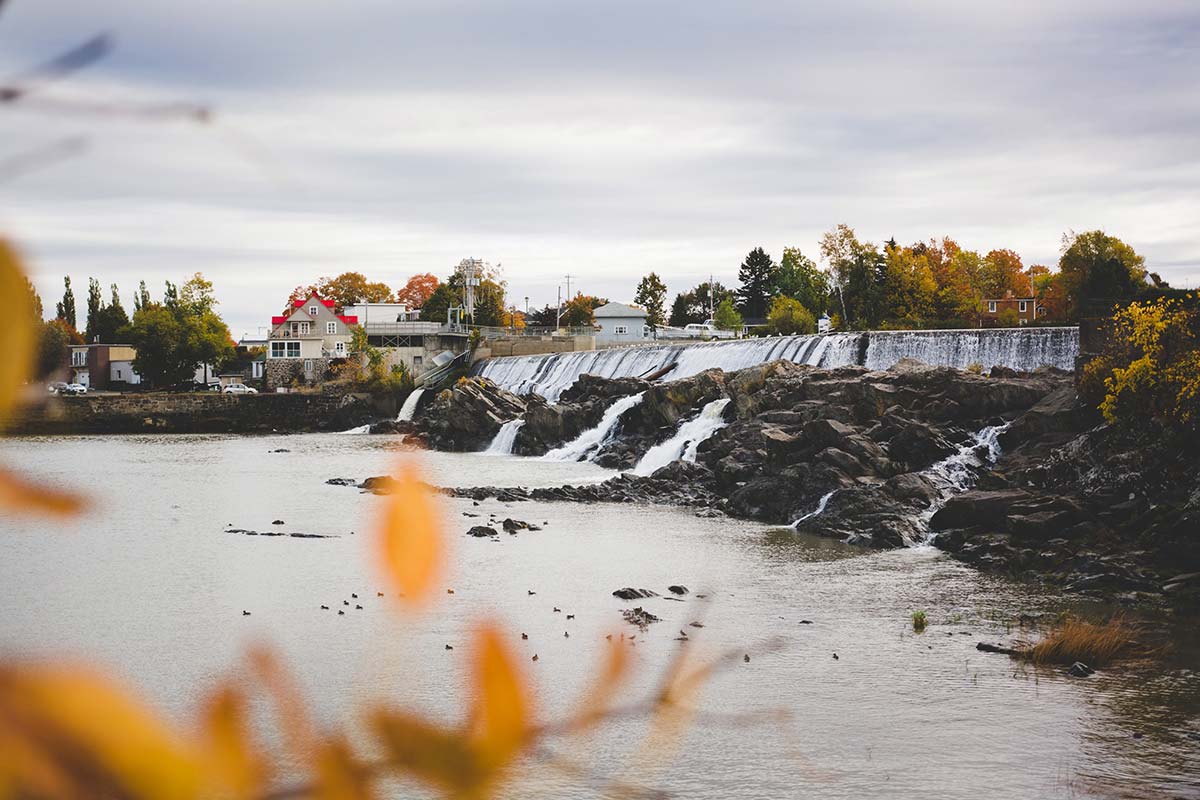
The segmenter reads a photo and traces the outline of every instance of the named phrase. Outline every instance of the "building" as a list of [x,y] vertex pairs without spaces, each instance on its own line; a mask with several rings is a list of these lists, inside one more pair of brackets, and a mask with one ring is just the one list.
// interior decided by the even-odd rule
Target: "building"
[[598,328],[595,339],[597,346],[606,346],[637,343],[648,340],[652,335],[646,323],[647,312],[639,307],[616,302],[611,302],[595,309],[593,313]]
[[110,344],[96,343],[88,345],[72,345],[70,349],[70,360],[71,382],[80,384],[92,389],[118,389],[140,384],[142,380],[140,375],[133,369],[132,363],[137,354],[136,348],[126,344]]
[[362,303],[345,307],[343,311],[344,315],[357,317],[360,325],[368,326],[377,323],[389,323],[415,321],[419,320],[419,310],[411,309],[406,303]]
[[351,328],[359,323],[355,316],[335,313],[335,301],[322,298],[315,292],[305,299],[294,301],[288,314],[273,317],[266,355],[265,380],[269,387],[288,386],[295,382],[314,384],[327,378],[332,364],[348,355],[351,339]]
[[1016,325],[1025,325],[1045,315],[1046,308],[1038,303],[1036,297],[1015,297],[1011,290],[1007,290],[1004,298],[984,299],[983,306],[982,325],[987,326],[997,326],[1011,323],[1012,314],[1005,312],[1011,312],[1015,315]]

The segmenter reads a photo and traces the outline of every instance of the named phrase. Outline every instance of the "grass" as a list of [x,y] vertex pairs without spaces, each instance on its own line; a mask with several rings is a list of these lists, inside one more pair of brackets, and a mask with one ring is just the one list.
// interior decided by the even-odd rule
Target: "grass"
[[1066,618],[1023,654],[1035,664],[1072,664],[1078,661],[1094,668],[1102,668],[1124,655],[1130,654],[1137,642],[1132,625],[1123,616],[1115,616],[1103,623],[1094,623],[1072,616]]
[[928,623],[926,614],[922,611],[917,611],[912,613],[912,625],[915,633],[922,633],[926,628]]

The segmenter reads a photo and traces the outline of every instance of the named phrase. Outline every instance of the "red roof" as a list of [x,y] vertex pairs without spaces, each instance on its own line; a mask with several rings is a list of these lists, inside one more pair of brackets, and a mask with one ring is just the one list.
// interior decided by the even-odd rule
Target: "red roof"
[[302,307],[306,305],[309,299],[316,297],[316,299],[328,308],[333,308],[336,304],[334,300],[330,299],[323,299],[314,294],[309,297],[309,298],[301,300],[297,300],[293,302],[294,307]]
[[289,318],[286,316],[272,316],[271,320],[273,325],[278,325],[284,323]]
[[353,316],[339,315],[339,319],[347,325],[358,325],[358,316]]

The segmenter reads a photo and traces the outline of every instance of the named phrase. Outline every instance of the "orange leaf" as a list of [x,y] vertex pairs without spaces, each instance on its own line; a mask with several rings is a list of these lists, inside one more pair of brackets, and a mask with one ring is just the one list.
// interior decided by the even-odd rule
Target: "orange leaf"
[[471,680],[475,695],[471,732],[486,766],[492,769],[500,769],[512,759],[525,743],[530,723],[529,696],[522,676],[504,638],[494,626],[486,625],[476,632],[471,667]]
[[430,784],[447,794],[462,797],[480,793],[490,777],[479,759],[477,751],[460,732],[445,729],[416,716],[402,712],[379,710],[374,713],[371,722],[381,743],[387,752],[389,764],[398,771]]
[[248,652],[247,657],[251,668],[265,687],[272,700],[282,731],[284,743],[296,760],[303,763],[308,761],[316,745],[315,730],[302,696],[292,677],[271,651],[261,647],[255,647]]
[[[0,751],[0,774],[15,775],[18,786],[36,774],[25,774],[27,766],[45,778],[49,764],[74,785],[85,789],[84,794],[131,797],[182,798],[198,796],[202,775],[199,759],[166,724],[108,679],[86,668],[42,664],[22,667],[0,667],[0,732],[26,745],[25,751]],[[37,754],[29,763],[13,763],[12,759],[28,759]]]
[[611,699],[627,673],[631,658],[631,649],[615,641],[606,641],[606,651],[602,668],[590,690],[584,697],[583,705],[571,728],[586,728],[598,721],[608,709]]
[[369,800],[375,796],[367,770],[356,758],[345,741],[340,738],[336,738],[321,744],[316,753],[314,761],[317,780],[315,796],[324,800]]
[[70,516],[78,513],[84,506],[84,500],[77,495],[41,486],[24,480],[10,471],[0,468],[0,507],[21,512],[37,513]]
[[216,689],[206,702],[202,714],[202,736],[206,754],[206,767],[220,785],[236,797],[246,797],[256,795],[266,783],[266,770],[261,760],[255,753],[250,739],[246,697],[243,691],[230,682]]
[[403,467],[395,482],[390,495],[386,498],[380,521],[378,538],[383,565],[406,602],[419,603],[431,595],[442,568],[445,556],[440,509],[428,486],[421,481],[416,470],[411,467]]
[[31,367],[34,349],[34,317],[27,289],[25,276],[15,250],[0,238],[0,296],[6,304],[5,322],[0,328],[0,352],[4,353],[0,360],[0,426],[7,420],[16,404]]

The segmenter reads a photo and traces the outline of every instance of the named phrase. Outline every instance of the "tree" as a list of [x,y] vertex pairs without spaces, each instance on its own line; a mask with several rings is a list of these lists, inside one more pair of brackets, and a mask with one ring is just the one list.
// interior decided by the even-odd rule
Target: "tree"
[[1008,249],[994,249],[984,257],[980,277],[980,288],[984,298],[1004,298],[1009,290],[1017,297],[1030,297],[1032,293],[1032,286],[1018,254]]
[[498,327],[503,325],[503,319],[506,313],[505,304],[506,291],[503,284],[491,279],[483,279],[476,291],[474,314],[473,324],[488,327]]
[[748,254],[739,269],[739,281],[741,285],[737,293],[740,301],[739,309],[745,317],[760,318],[765,316],[770,298],[777,293],[777,274],[778,268],[769,255],[761,247],[757,247]]
[[828,277],[813,260],[803,255],[798,248],[790,247],[784,249],[776,278],[777,288],[780,294],[796,299],[806,308],[816,313],[824,311],[828,308],[830,290]]
[[44,314],[44,310],[42,301],[39,294],[31,281],[27,278],[25,278],[26,287],[31,311],[34,317],[35,321],[42,321]]
[[767,327],[771,332],[784,335],[816,333],[816,320],[812,313],[797,300],[786,296],[776,296],[772,301],[767,317]]
[[744,322],[742,317],[735,308],[732,299],[727,296],[721,300],[714,313],[713,323],[717,328],[722,330],[737,331],[743,327]]
[[99,282],[93,278],[89,278],[87,302],[87,310],[86,327],[84,335],[85,341],[92,343],[98,341],[96,327],[100,310],[103,308],[103,301]]
[[64,277],[65,292],[62,299],[56,306],[56,318],[63,320],[69,325],[72,330],[77,330],[75,299],[71,285],[70,276]]
[[196,273],[179,289],[167,281],[163,304],[146,304],[135,313],[132,321],[120,334],[138,349],[132,367],[152,384],[158,386],[170,386],[189,381],[200,364],[220,365],[233,357],[234,347],[228,328],[215,311],[217,303],[213,290],[213,284],[200,273]]
[[[99,307],[94,314],[89,313],[88,336],[88,342],[117,343],[130,321],[121,303],[117,286],[113,283],[111,287],[111,301],[107,306],[101,302]],[[91,287],[89,287],[89,307],[91,304]]]
[[634,299],[634,304],[646,309],[647,315],[646,323],[654,330],[662,326],[666,320],[664,304],[667,290],[665,285],[656,273],[652,272],[640,280]]
[[562,325],[568,327],[587,327],[595,324],[594,311],[597,307],[607,304],[608,300],[594,296],[579,294],[569,300],[564,306],[562,318]]
[[369,281],[364,275],[358,272],[345,272],[318,285],[318,292],[323,298],[335,300],[335,309],[339,311],[348,306],[364,303],[387,303],[392,301],[392,291],[385,283]]
[[413,309],[422,308],[440,284],[438,278],[430,273],[420,273],[410,277],[404,287],[396,292],[396,302],[404,303]]
[[707,281],[700,284],[692,290],[677,295],[673,304],[669,324],[674,327],[683,327],[690,324],[703,322],[713,317],[713,312],[723,299],[728,298],[733,302],[736,298],[734,292],[714,280],[711,285]]
[[1063,278],[1068,300],[1067,317],[1074,320],[1080,315],[1082,302],[1088,299],[1101,300],[1108,303],[1132,297],[1147,285],[1144,258],[1136,253],[1128,244],[1099,230],[1079,234],[1071,233],[1064,234],[1059,268]]
[[135,312],[150,305],[151,301],[149,293],[144,280],[139,282],[139,287],[135,297],[134,306]]
[[547,305],[542,308],[530,311],[526,316],[526,324],[533,327],[544,328],[556,328],[558,319],[558,307]]
[[917,327],[933,316],[937,286],[926,252],[917,252],[913,247],[900,247],[892,241],[886,245],[884,252],[882,299],[883,307],[882,318],[902,327]]
[[420,320],[427,321],[446,323],[448,309],[462,304],[457,292],[447,283],[440,283],[432,294],[420,308]]
[[673,302],[668,324],[673,327],[684,327],[689,324],[698,323],[704,320],[691,310],[695,300],[691,292],[678,293]]
[[71,345],[83,344],[83,340],[79,333],[69,326],[65,320],[56,319],[39,323],[35,376],[38,380],[46,378],[65,368],[69,359],[69,349]]

